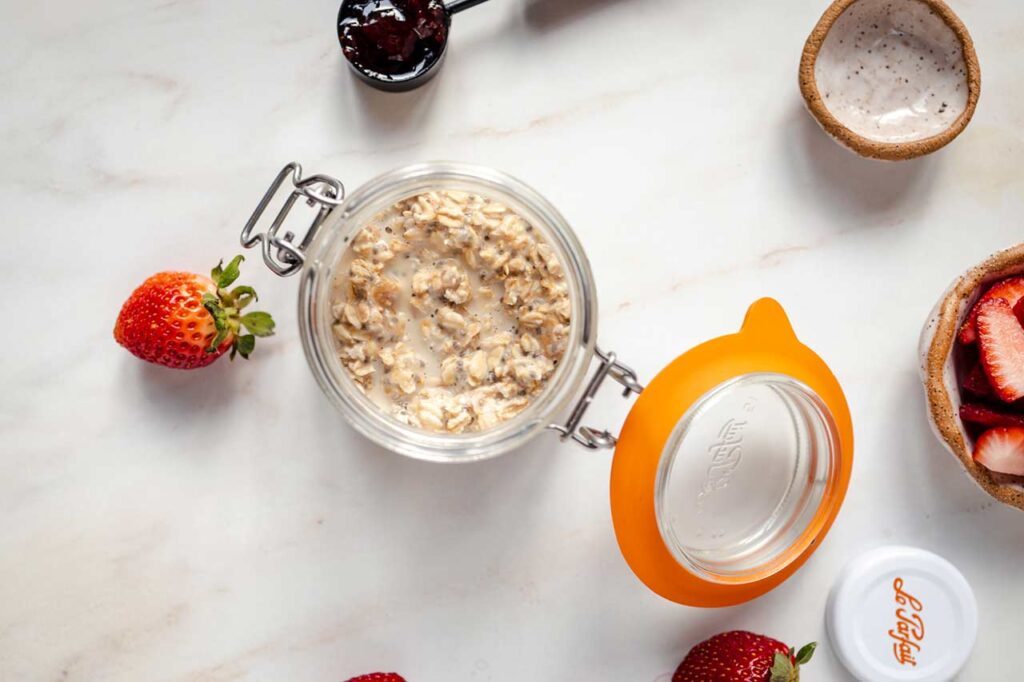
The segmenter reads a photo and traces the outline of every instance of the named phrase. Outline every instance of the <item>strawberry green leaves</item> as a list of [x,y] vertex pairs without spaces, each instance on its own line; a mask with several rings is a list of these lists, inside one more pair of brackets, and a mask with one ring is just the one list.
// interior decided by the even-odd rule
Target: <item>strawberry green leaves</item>
[[242,285],[234,288],[230,293],[235,303],[235,307],[240,310],[245,308],[250,303],[258,300],[255,290],[249,286]]
[[238,337],[232,347],[231,353],[229,357],[233,359],[236,353],[244,359],[247,359],[254,349],[256,337],[250,334]]
[[798,675],[789,657],[781,652],[776,652],[770,672],[770,682],[793,682],[799,679]]
[[240,321],[250,333],[258,337],[265,337],[273,335],[275,324],[271,316],[265,312],[251,312],[241,317]]
[[[211,276],[217,288],[216,294],[205,293],[201,303],[213,318],[217,332],[206,351],[213,354],[229,338],[233,339],[230,356],[233,360],[236,354],[247,360],[254,349],[256,338],[274,335],[275,322],[269,313],[258,311],[250,312],[243,315],[241,311],[251,303],[259,299],[253,287],[241,284],[228,292],[227,288],[237,280],[240,274],[240,265],[244,260],[244,256],[238,255],[225,266],[221,260],[211,272]],[[241,334],[243,327],[249,334]]]
[[770,673],[770,682],[796,682],[800,679],[799,670],[800,666],[810,661],[817,646],[816,641],[802,647],[798,652],[794,653],[794,649],[790,648],[788,654],[776,651]]
[[796,664],[800,665],[808,663],[811,659],[817,647],[816,641],[803,646],[796,654],[795,659]]
[[243,255],[238,255],[232,259],[226,267],[222,267],[224,261],[220,261],[216,267],[211,272],[211,277],[219,289],[224,289],[231,285],[240,276],[240,265],[244,260]]
[[213,318],[216,327],[217,333],[206,350],[207,353],[214,353],[232,332],[231,321],[227,310],[221,306],[220,299],[216,296],[207,292],[202,298],[202,303],[204,307],[210,314]]

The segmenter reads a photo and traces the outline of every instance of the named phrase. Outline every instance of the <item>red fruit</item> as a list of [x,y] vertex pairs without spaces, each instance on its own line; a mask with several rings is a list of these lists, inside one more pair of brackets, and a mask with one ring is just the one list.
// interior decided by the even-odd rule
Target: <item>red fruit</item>
[[405,679],[396,673],[373,673],[359,676],[346,681],[347,682],[406,682]]
[[996,283],[983,294],[970,312],[961,329],[959,335],[960,343],[971,344],[977,340],[976,320],[981,304],[987,301],[997,298],[1002,298],[1008,302],[1011,307],[1016,306],[1024,297],[1024,276],[1018,276],[1005,279]]
[[[209,365],[230,348],[232,360],[236,352],[246,359],[254,348],[256,336],[273,335],[274,322],[269,314],[262,312],[241,313],[242,309],[257,298],[252,287],[239,286],[230,291],[225,289],[237,279],[243,256],[238,256],[223,269],[220,263],[211,273],[212,279],[202,275],[183,272],[161,272],[149,278],[132,293],[122,307],[114,327],[114,339],[140,359],[177,369],[192,369]],[[240,334],[242,326],[249,330],[248,334]]]
[[976,397],[983,398],[991,398],[995,397],[995,392],[988,380],[983,368],[979,364],[974,366],[964,377],[962,381],[962,388],[968,393]]
[[991,471],[1001,473],[1020,476],[1024,476],[1024,427],[997,427],[987,431],[978,439],[973,456],[974,460]]
[[1014,313],[1020,323],[1024,326],[1024,298],[1021,298],[1013,307]]
[[961,406],[959,412],[961,421],[987,427],[1024,427],[1024,415],[1003,412],[981,405],[968,403]]
[[808,662],[817,644],[807,644],[797,654],[783,643],[765,636],[745,631],[731,631],[716,635],[694,646],[680,664],[672,678],[672,682],[769,682],[786,682],[799,680],[799,665]]
[[1024,330],[1006,300],[997,297],[980,304],[976,321],[981,363],[989,380],[998,398],[1006,402],[1012,402],[1024,397]]

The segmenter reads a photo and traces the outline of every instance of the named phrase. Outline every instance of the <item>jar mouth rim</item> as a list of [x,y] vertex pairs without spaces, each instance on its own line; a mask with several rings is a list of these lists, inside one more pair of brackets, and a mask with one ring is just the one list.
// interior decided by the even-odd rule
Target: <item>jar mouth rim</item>
[[[700,579],[721,584],[744,584],[757,582],[787,566],[816,540],[817,517],[828,512],[839,474],[840,441],[838,429],[827,405],[810,387],[795,378],[776,372],[751,372],[721,382],[699,397],[681,416],[662,450],[655,480],[655,515],[660,536],[675,561]],[[766,451],[776,462],[760,461],[761,468],[771,464],[778,474],[790,477],[789,484],[775,490],[776,496],[761,494],[749,487],[754,480],[740,481],[739,502],[749,507],[735,509],[734,517],[739,517],[738,527],[744,527],[743,521],[764,518],[763,523],[740,540],[718,546],[713,534],[717,531],[728,538],[730,520],[718,517],[711,502],[702,510],[701,495],[710,497],[728,488],[729,477],[749,451],[738,430],[730,442],[726,427],[714,430],[720,437],[708,449],[706,439],[699,446],[713,457],[691,473],[701,477],[695,514],[709,514],[711,525],[688,517],[678,524],[689,530],[679,533],[670,507],[679,508],[679,499],[673,500],[672,478],[680,478],[681,451],[700,420],[712,421],[717,428],[723,411],[718,407],[729,395],[751,390],[765,390],[774,393],[788,418],[795,448],[789,461],[780,462],[780,453]],[[760,471],[755,485],[765,488],[765,471]],[[760,429],[763,440],[765,424],[742,427]],[[746,467],[759,463],[757,451]]]
[[[388,449],[413,458],[437,462],[469,462],[491,458],[520,446],[548,427],[577,394],[595,352],[597,316],[596,290],[590,266],[582,247],[568,223],[552,205],[532,188],[504,173],[490,168],[451,162],[418,163],[387,172],[360,186],[332,213],[309,247],[299,293],[299,322],[304,351],[320,387],[340,412],[360,433]],[[501,200],[522,215],[542,233],[555,250],[566,274],[572,308],[568,348],[542,392],[518,415],[486,431],[458,434],[436,433],[401,423],[386,413],[358,389],[337,358],[330,317],[330,285],[337,262],[348,247],[347,238],[363,227],[369,219],[395,202],[424,191],[440,188],[461,189]]]

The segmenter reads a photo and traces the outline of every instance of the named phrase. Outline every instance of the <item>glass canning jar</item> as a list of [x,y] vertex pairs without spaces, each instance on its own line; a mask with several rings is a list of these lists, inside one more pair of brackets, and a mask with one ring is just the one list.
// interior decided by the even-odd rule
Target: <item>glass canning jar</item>
[[[248,246],[262,240],[266,263],[281,275],[301,270],[299,317],[301,339],[307,360],[322,390],[350,423],[364,435],[387,449],[415,458],[439,462],[476,461],[499,455],[518,447],[554,423],[576,397],[596,352],[597,302],[593,276],[582,246],[562,215],[539,194],[514,178],[495,170],[461,164],[436,162],[412,165],[389,172],[364,184],[342,202],[339,182],[337,204],[322,201],[325,190],[334,188],[319,181],[301,186],[305,181],[293,174],[299,170],[297,163],[286,166],[249,224],[242,242]],[[554,249],[566,275],[572,312],[567,350],[541,393],[517,416],[485,431],[459,434],[429,432],[403,423],[386,414],[361,391],[340,362],[333,333],[330,296],[336,268],[353,237],[376,215],[404,198],[437,189],[461,190],[501,201],[533,225]],[[295,238],[272,228],[266,236],[252,233],[255,224],[270,198],[291,177],[297,194],[323,205],[312,234],[288,250],[280,251],[274,239],[290,245]]]

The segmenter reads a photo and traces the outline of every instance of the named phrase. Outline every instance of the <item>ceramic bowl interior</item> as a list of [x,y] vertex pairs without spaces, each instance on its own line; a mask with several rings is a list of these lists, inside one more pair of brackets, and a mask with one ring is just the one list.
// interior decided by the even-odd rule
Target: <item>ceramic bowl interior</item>
[[974,440],[959,418],[959,411],[962,401],[960,390],[962,376],[958,376],[957,349],[957,333],[980,295],[991,283],[1009,276],[1024,273],[1024,244],[998,253],[959,276],[937,302],[923,329],[919,349],[921,375],[927,397],[930,423],[938,439],[960,462],[968,474],[987,492],[1001,502],[1024,509],[1024,477],[1009,476],[990,471],[973,460]]
[[810,111],[831,136],[864,156],[894,160],[926,154],[948,143],[962,131],[973,114],[980,88],[979,69],[971,40],[961,21],[939,0],[839,0],[830,7],[808,40],[801,68],[801,87]]

